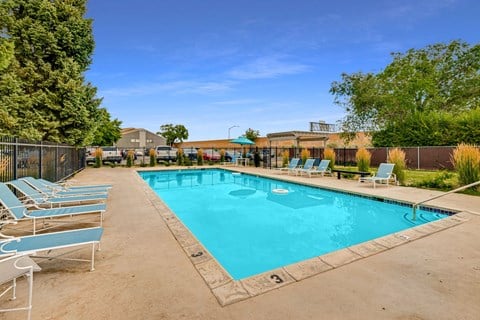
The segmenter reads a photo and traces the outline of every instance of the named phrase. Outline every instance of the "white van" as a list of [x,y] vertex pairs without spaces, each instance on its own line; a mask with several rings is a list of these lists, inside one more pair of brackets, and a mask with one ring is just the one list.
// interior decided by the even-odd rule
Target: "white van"
[[176,161],[177,159],[177,148],[174,148],[170,146],[164,145],[162,146],[157,146],[155,150],[156,150],[156,156],[157,162],[164,161]]

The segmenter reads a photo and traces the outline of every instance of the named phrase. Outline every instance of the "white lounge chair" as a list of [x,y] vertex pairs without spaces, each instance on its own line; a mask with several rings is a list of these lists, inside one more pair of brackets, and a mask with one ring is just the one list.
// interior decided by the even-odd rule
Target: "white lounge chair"
[[32,177],[25,177],[18,179],[24,181],[32,187],[38,191],[44,194],[49,197],[54,197],[61,196],[59,197],[72,196],[86,195],[95,194],[107,194],[109,189],[110,188],[104,188],[100,187],[96,188],[91,187],[85,188],[81,188],[71,189],[71,190],[59,187],[55,188],[49,185],[45,184],[42,180],[36,179]]
[[56,182],[56,183],[43,179],[40,178],[36,180],[38,180],[48,186],[55,189],[68,190],[89,189],[87,188],[102,189],[110,189],[114,186],[112,184],[108,184],[88,185],[80,185],[74,186],[70,184],[70,180],[61,182]]
[[6,183],[7,185],[11,185],[13,187],[22,194],[26,200],[32,202],[37,205],[42,206],[47,206],[52,207],[57,206],[78,204],[88,202],[103,202],[107,199],[108,195],[106,193],[98,194],[81,195],[69,196],[48,196],[30,186],[26,181],[22,180],[13,180]]
[[[10,237],[0,233],[0,236],[8,239],[0,241],[0,257],[15,254],[24,254],[34,258],[47,259],[59,259],[75,261],[83,261],[90,262],[90,271],[94,271],[94,254],[96,244],[99,250],[100,241],[103,231],[103,227],[96,227],[92,228],[86,228],[41,234],[19,237]],[[68,248],[72,248],[85,245],[90,245],[92,249],[91,254],[91,259],[64,258],[65,252],[58,256],[49,255],[55,250]],[[39,252],[46,252],[46,256],[38,255]],[[71,251],[77,251],[75,249]]]
[[[16,221],[20,221],[31,220],[33,223],[33,234],[36,234],[36,221],[39,219],[47,219],[69,217],[88,214],[97,213],[100,215],[100,225],[102,227],[103,215],[106,210],[106,203],[74,206],[55,208],[50,208],[46,209],[38,208],[35,210],[27,210],[30,208],[34,208],[34,205],[26,205],[19,200],[15,195],[4,183],[0,183],[0,205],[3,207],[0,211],[0,216],[4,219],[8,218],[13,219]],[[41,230],[52,228],[56,225],[51,223],[51,226],[45,227]],[[49,222],[59,222],[63,223],[68,222],[63,220],[59,221],[49,220]],[[80,222],[76,220],[73,222]]]
[[301,175],[302,172],[306,172],[310,170],[312,170],[313,166],[315,162],[315,159],[310,158],[309,160],[308,158],[303,166],[303,167],[296,168],[292,171],[297,175]]
[[323,176],[326,174],[331,174],[331,171],[329,167],[330,160],[324,159],[323,161],[322,159],[317,167],[313,167],[309,170],[304,170],[300,171],[300,173],[305,172],[310,177],[312,177],[312,175],[318,174],[322,176]]
[[376,183],[380,183],[385,182],[388,187],[389,181],[393,181],[393,183],[397,183],[396,177],[394,173],[393,172],[394,164],[390,163],[381,163],[376,174],[374,176],[368,177],[361,177],[359,178],[359,182],[372,182],[374,188],[376,187]]
[[39,271],[42,269],[31,259],[25,255],[16,255],[14,254],[0,260],[0,285],[7,283],[11,281],[11,285],[7,287],[4,291],[0,293],[0,297],[3,297],[7,292],[12,291],[11,301],[16,299],[16,292],[17,278],[24,276],[27,278],[28,284],[28,297],[26,305],[17,307],[0,309],[1,312],[27,311],[27,319],[31,318],[33,290],[33,272]]
[[274,169],[274,170],[279,172],[280,173],[286,172],[290,172],[296,169],[301,163],[301,159],[297,158],[292,158],[289,163],[287,167],[283,167]]

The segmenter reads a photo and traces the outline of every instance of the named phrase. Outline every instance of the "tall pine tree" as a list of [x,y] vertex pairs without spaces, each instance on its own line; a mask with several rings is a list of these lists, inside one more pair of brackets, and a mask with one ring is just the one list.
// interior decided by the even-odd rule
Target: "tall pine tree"
[[[7,134],[32,139],[55,141],[78,145],[83,145],[91,143],[98,125],[98,119],[105,120],[105,110],[100,108],[101,100],[96,97],[96,88],[85,81],[84,74],[90,64],[94,46],[91,19],[84,18],[86,10],[86,0],[2,0],[0,4],[0,26],[4,32],[0,36],[4,42],[13,44],[13,58],[6,62],[8,66],[0,70],[0,134]],[[119,120],[114,120],[117,125],[119,131]]]

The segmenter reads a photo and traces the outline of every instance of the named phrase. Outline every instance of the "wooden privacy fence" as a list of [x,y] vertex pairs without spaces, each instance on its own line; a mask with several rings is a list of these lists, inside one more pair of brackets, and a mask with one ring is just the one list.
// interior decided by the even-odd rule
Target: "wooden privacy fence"
[[0,181],[4,182],[26,176],[32,176],[38,178],[43,178],[52,181],[57,181],[65,178],[84,168],[85,168],[85,149],[68,145],[45,142],[37,142],[11,137],[0,137]]

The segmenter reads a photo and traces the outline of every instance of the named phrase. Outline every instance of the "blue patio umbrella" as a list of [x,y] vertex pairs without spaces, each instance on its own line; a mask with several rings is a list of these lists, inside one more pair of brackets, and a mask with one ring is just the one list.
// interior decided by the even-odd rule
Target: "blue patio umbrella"
[[[244,136],[241,136],[235,139],[231,140],[230,139],[230,143],[238,144],[242,146],[247,145],[251,145],[255,144],[254,142]],[[243,152],[244,154],[246,153],[244,152]]]
[[246,145],[251,145],[255,144],[254,142],[244,136],[241,136],[237,138],[229,141],[231,142],[229,143],[240,144],[241,146]]

